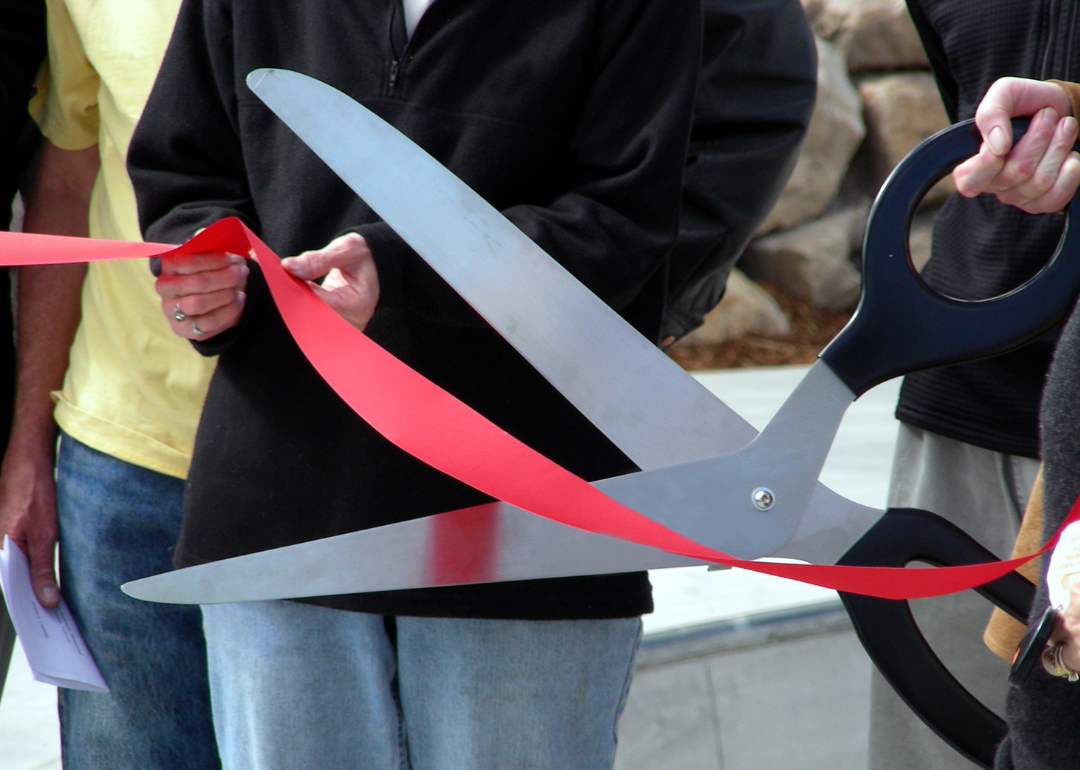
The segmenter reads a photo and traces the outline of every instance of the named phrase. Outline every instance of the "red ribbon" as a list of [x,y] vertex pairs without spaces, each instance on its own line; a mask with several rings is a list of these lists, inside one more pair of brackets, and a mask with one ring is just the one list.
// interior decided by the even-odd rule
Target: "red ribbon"
[[[391,442],[435,468],[495,498],[569,526],[709,562],[728,565],[847,592],[893,599],[919,598],[965,590],[999,578],[1055,545],[1060,529],[1040,552],[1017,559],[962,566],[918,569],[774,563],[742,560],[702,545],[621,504],[521,442],[391,355],[330,309],[305,284],[283,271],[278,257],[237,218],[217,222],[181,246],[24,234],[0,233],[0,265],[34,265],[226,251],[249,256],[259,262],[280,313],[302,351],[324,379],[355,412]],[[1061,527],[1080,518],[1080,500]],[[442,571],[458,568],[448,563]]]

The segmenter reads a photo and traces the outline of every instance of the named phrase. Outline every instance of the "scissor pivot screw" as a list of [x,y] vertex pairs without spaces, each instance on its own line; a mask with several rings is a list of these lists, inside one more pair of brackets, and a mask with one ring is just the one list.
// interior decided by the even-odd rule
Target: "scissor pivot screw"
[[756,509],[760,511],[767,511],[771,509],[775,503],[775,495],[769,488],[759,487],[752,492],[751,499],[753,504]]

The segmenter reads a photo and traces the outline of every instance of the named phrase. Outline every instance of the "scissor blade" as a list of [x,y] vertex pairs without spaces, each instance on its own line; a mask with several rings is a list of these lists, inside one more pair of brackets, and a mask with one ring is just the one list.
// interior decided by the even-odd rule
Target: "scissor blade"
[[132,597],[148,601],[183,604],[207,604],[293,598],[462,584],[610,573],[702,564],[698,561],[562,525],[499,502],[486,505],[294,545],[165,573],[125,584],[122,589]]
[[[727,480],[707,464],[688,470],[687,464],[739,450],[754,438],[754,429],[639,334],[482,198],[392,127],[335,89],[294,72],[261,69],[248,77],[252,90],[411,246],[556,387],[643,469],[663,472],[597,482],[604,491],[694,539],[745,558],[798,550],[797,557],[826,563],[836,560],[881,514],[854,504],[817,484],[809,508],[820,521],[799,522],[801,504],[782,517],[754,516],[747,508],[750,489],[739,491],[739,506],[710,505],[710,495]],[[257,598],[285,598],[444,585],[429,570],[442,557],[430,548],[429,531],[455,520],[458,512],[303,544],[165,574],[127,585],[134,596],[159,601],[208,603]],[[488,569],[458,574],[457,582],[467,583],[627,571],[695,563],[669,554],[564,527],[498,503],[499,519],[516,522],[507,532],[528,532],[528,538],[500,540]],[[699,483],[694,517],[684,516],[686,499],[671,501],[688,473]],[[800,458],[793,457],[783,471],[798,477]],[[808,535],[808,543],[790,542],[792,531]],[[804,401],[813,402],[812,387],[803,390]],[[836,532],[852,538],[839,542],[829,540]]]
[[735,451],[754,438],[754,429],[682,370],[459,178],[386,122],[344,94],[313,78],[285,70],[266,69],[253,71],[248,78],[249,88],[554,386],[641,468],[655,468]]
[[[274,549],[152,576],[122,585],[126,594],[141,600],[181,604],[208,604],[321,596],[502,581],[620,573],[629,571],[700,565],[698,561],[562,525],[498,502],[473,508]],[[836,562],[851,543],[859,540],[883,512],[850,502],[819,485],[796,539],[798,547],[781,549],[775,555],[827,564]]]

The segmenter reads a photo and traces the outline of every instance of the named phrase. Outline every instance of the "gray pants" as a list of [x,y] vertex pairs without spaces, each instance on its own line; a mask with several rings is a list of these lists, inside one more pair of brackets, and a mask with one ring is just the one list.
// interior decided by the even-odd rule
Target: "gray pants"
[[[1010,555],[1019,523],[1038,470],[1037,460],[994,452],[901,424],[895,452],[888,503],[890,507],[910,507],[932,511],[956,524],[1001,558]],[[990,613],[990,605],[973,591],[911,602],[913,613],[927,641],[952,673],[977,697],[1000,714],[1004,713],[1008,665],[989,651],[980,640]],[[871,689],[870,770],[910,770],[926,768],[937,770],[970,770],[976,767],[948,746],[914,715],[875,669]]]

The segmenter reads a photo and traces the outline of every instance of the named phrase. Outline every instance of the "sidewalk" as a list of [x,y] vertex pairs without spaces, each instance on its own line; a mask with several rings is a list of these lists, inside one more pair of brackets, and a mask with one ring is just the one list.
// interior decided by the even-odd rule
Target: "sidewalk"
[[[703,567],[652,572],[656,611],[644,619],[646,636],[622,727],[617,770],[771,770],[797,766],[802,770],[860,770],[865,766],[870,664],[854,636],[834,592],[739,570],[709,572]],[[830,488],[860,503],[883,508],[896,426],[892,416],[899,382],[891,382],[866,394],[849,409],[821,478]],[[53,770],[60,767],[54,687],[33,682],[18,645],[0,707],[0,770]],[[806,367],[781,367],[700,373],[697,378],[760,430],[799,381]]]

